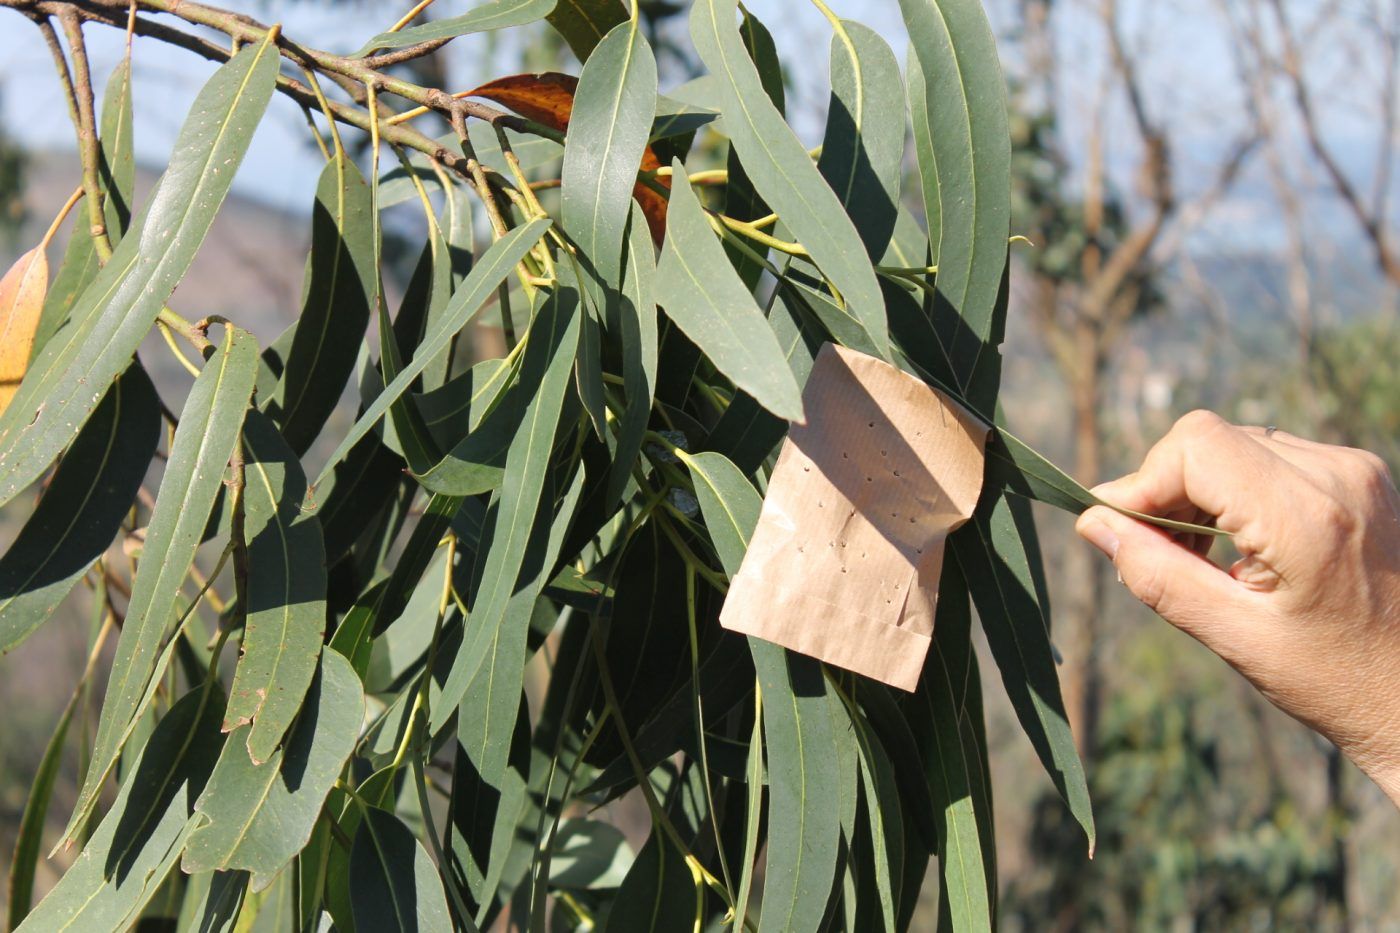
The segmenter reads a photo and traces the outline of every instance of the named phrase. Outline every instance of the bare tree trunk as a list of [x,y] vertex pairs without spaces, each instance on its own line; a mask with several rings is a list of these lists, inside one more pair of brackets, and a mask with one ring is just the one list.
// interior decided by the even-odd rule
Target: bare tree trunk
[[[1098,717],[1102,694],[1102,674],[1096,649],[1100,642],[1103,587],[1103,562],[1086,548],[1071,549],[1065,575],[1072,589],[1070,594],[1064,686],[1067,711],[1081,758],[1090,766],[1097,746]],[[1089,486],[1102,480],[1102,443],[1101,402],[1104,367],[1099,335],[1093,322],[1081,315],[1075,322],[1073,348],[1074,361],[1070,376],[1075,478]]]

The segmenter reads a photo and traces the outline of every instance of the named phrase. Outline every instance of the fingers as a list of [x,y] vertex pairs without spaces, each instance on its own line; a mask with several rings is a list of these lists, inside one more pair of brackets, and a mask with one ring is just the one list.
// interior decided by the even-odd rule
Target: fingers
[[1258,595],[1188,547],[1176,541],[1166,533],[1100,505],[1081,514],[1075,530],[1113,560],[1123,584],[1145,605],[1227,658],[1238,655],[1247,622],[1241,621],[1253,614]]
[[1266,447],[1258,438],[1209,412],[1193,412],[1178,420],[1170,432],[1149,452],[1139,471],[1094,489],[1094,494],[1111,505],[1155,515],[1166,515],[1193,510],[1216,519],[1218,526],[1230,533],[1240,531],[1252,516],[1270,505],[1260,500],[1270,495],[1269,475],[1282,463],[1279,453]]

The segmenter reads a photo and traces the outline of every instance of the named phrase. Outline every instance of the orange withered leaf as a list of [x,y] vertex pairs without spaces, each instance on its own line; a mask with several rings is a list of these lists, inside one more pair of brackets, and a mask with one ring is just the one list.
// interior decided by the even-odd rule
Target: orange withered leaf
[[7,408],[27,369],[35,334],[45,300],[48,284],[48,267],[43,247],[37,247],[22,255],[0,280],[0,412]]
[[[496,79],[469,91],[465,96],[486,98],[509,108],[522,116],[561,132],[566,132],[573,107],[578,78],[572,75],[556,72],[511,75]],[[667,206],[667,198],[639,181],[633,188],[633,196],[642,209],[655,242],[659,245],[664,237]],[[640,166],[642,171],[654,171],[662,165],[649,145],[644,151]],[[663,187],[670,188],[670,177],[655,179]]]

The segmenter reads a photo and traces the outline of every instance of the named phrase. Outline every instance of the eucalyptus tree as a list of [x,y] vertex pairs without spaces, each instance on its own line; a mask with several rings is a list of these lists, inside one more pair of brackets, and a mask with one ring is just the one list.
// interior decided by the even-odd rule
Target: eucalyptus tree
[[[991,30],[977,0],[901,0],[911,45],[904,67],[879,34],[814,2],[831,26],[831,111],[819,152],[809,152],[783,118],[780,65],[765,27],[731,0],[696,0],[688,16],[694,51],[709,73],[682,101],[658,93],[656,66],[636,9],[608,0],[498,0],[415,26],[410,15],[347,56],[242,15],[182,0],[0,0],[53,50],[83,159],[75,233],[50,284],[43,245],[23,256],[0,291],[15,388],[0,418],[0,503],[25,523],[0,565],[0,647],[12,651],[80,585],[94,591],[92,656],[35,779],[11,873],[10,921],[24,930],[118,930],[161,916],[186,929],[479,929],[505,921],[526,928],[906,929],[933,870],[942,918],[956,930],[990,929],[996,916],[994,837],[973,606],[1022,727],[1093,849],[1093,819],[1056,679],[1040,561],[1026,496],[1078,511],[1091,495],[1009,433],[993,427],[980,505],[947,545],[933,650],[917,690],[907,694],[718,626],[717,614],[757,518],[768,476],[818,349],[828,340],[872,354],[937,387],[995,426],[1007,289],[1010,160],[1005,95]],[[182,314],[172,304],[274,93],[303,106],[326,163],[315,191],[305,285],[294,325],[263,347],[240,320]],[[96,101],[83,32],[111,27],[222,63],[195,99],[156,188],[139,204],[132,195],[134,96],[129,51]],[[397,66],[487,31],[536,27],[545,19],[583,63],[580,75],[510,75],[458,94],[413,83]],[[390,301],[381,276],[381,211],[405,200],[423,209],[422,254],[402,296]],[[86,764],[78,798],[56,841],[44,832],[59,760],[76,743]],[[194,378],[189,390],[155,389],[138,348],[154,328]],[[71,725],[109,643],[116,651],[92,740]],[[79,853],[52,890],[34,904],[34,866],[52,844]],[[488,319],[504,334],[500,358],[475,358],[469,334]],[[648,816],[650,832],[630,843],[610,817],[627,805]],[[919,170],[906,193],[900,172],[910,130]],[[348,428],[334,417],[347,385],[359,401]],[[724,167],[686,159],[720,141]],[[346,155],[350,137],[367,141],[365,165]]]

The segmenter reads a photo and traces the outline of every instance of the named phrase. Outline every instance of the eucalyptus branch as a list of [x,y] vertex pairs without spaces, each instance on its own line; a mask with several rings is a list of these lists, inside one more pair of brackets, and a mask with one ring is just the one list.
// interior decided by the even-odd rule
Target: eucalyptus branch
[[112,248],[106,225],[104,207],[105,200],[100,181],[101,150],[98,139],[92,79],[81,22],[71,6],[59,14],[70,46],[73,62],[73,98],[76,104],[76,125],[90,231],[98,256],[104,263],[111,256]]
[[[243,497],[245,486],[245,465],[241,438],[236,445],[230,461],[231,477],[227,484],[231,523],[232,560],[238,615],[246,621],[248,601],[249,560],[245,526],[245,511]],[[225,631],[237,626],[229,625]]]
[[[451,121],[454,113],[483,120],[521,132],[561,141],[563,135],[551,128],[477,101],[460,99],[441,90],[423,87],[378,70],[405,58],[386,62],[383,58],[354,59],[304,47],[279,33],[274,39],[281,55],[293,64],[332,79],[358,102],[365,102],[364,86],[373,83],[378,89],[420,104],[417,113],[437,112]],[[45,17],[71,14],[77,21],[96,23],[162,41],[220,63],[231,58],[235,50],[146,17],[131,15],[128,0],[0,0],[0,7],[18,10],[38,22],[58,60],[63,52]],[[168,13],[188,23],[218,30],[235,43],[261,42],[273,29],[240,14],[177,0],[141,0],[137,5],[146,12]],[[474,182],[470,159],[459,156],[430,136],[403,124],[405,114],[390,115],[379,121],[382,140],[418,151]],[[304,107],[321,109],[323,98],[300,80],[279,74],[276,80],[276,89]],[[329,113],[337,121],[369,133],[372,118],[364,107],[344,102],[326,100]],[[66,59],[59,79],[71,90]],[[69,94],[76,126],[78,106]]]

